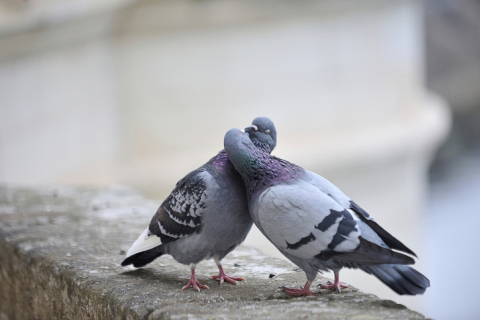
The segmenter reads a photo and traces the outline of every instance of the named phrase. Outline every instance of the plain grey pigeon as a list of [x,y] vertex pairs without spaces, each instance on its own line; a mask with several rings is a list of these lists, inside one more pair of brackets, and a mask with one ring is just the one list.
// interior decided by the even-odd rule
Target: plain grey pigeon
[[[191,269],[191,279],[183,290],[191,286],[198,291],[202,288],[208,288],[197,280],[195,274],[195,265],[201,261],[213,257],[219,269],[219,275],[211,278],[219,279],[221,284],[225,281],[235,284],[246,279],[229,277],[225,273],[221,264],[221,260],[244,240],[252,225],[252,221],[249,214],[245,189],[242,179],[228,159],[225,149],[199,168],[191,172],[178,182],[175,188],[160,206],[149,225],[141,234],[128,251],[125,259],[120,265],[125,266],[132,264],[136,267],[142,267],[164,254],[170,254],[178,263],[189,264]],[[276,132],[274,124],[269,118],[259,117],[254,120],[248,130],[260,130],[252,138],[253,143],[267,153],[271,152],[276,145]]]
[[412,258],[392,250],[393,249],[415,255],[412,251],[377,224],[372,217],[348,197],[339,189],[326,179],[289,162],[273,156],[255,147],[250,140],[248,134],[238,129],[232,129],[225,134],[224,144],[228,157],[242,177],[245,183],[250,213],[253,221],[265,236],[290,260],[304,271],[307,277],[306,285],[302,289],[284,288],[286,293],[296,296],[316,294],[309,289],[319,271],[333,270],[335,274],[335,282],[323,288],[338,289],[343,285],[339,281],[339,270],[344,267],[361,269],[375,276],[397,293],[411,295],[422,294],[429,285],[429,280],[417,271],[406,265],[415,263]]

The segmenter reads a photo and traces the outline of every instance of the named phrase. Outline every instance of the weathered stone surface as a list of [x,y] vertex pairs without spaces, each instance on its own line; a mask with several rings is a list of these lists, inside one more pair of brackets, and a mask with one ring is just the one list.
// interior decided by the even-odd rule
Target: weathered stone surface
[[[23,189],[0,186],[0,319],[142,319],[365,319],[425,319],[421,315],[391,301],[379,299],[373,295],[362,293],[355,288],[345,289],[341,294],[319,289],[319,296],[295,298],[286,296],[279,288],[284,285],[297,286],[304,284],[305,275],[289,263],[265,256],[248,247],[240,247],[224,259],[225,270],[233,276],[244,276],[248,280],[236,286],[228,284],[220,285],[208,276],[218,273],[214,261],[205,261],[198,265],[197,272],[199,279],[211,289],[198,292],[192,290],[180,291],[189,279],[189,267],[177,263],[169,256],[164,256],[144,269],[127,269],[120,266],[125,251],[146,225],[158,204],[146,200],[128,188],[116,187],[105,190],[81,189],[62,187],[46,187],[35,189]],[[319,276],[314,286],[327,280]]]

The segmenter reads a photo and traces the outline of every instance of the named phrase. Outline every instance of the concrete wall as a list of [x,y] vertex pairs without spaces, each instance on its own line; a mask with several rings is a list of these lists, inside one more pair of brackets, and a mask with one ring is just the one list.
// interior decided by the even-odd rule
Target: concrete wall
[[172,319],[247,319],[288,320],[300,317],[346,319],[387,319],[425,320],[424,316],[392,301],[380,299],[369,293],[363,293],[353,286],[338,293],[317,287],[321,283],[325,283],[328,279],[318,276],[312,288],[318,295],[298,299],[287,296],[278,286],[297,286],[305,280],[304,272],[297,272],[291,263],[263,255],[258,250],[241,246],[221,261],[226,271],[233,276],[242,276],[248,280],[235,285],[210,279],[209,275],[218,274],[218,268],[213,260],[202,262],[196,268],[197,279],[210,288],[198,292],[193,289],[180,290],[190,279],[190,267],[177,263],[171,256],[165,255],[144,268],[120,267],[127,249],[145,227],[141,218],[148,218],[156,206],[129,188],[90,189],[53,186],[30,188],[15,188],[0,185],[0,320],[44,319],[124,319],[128,320],[139,319],[157,320]]

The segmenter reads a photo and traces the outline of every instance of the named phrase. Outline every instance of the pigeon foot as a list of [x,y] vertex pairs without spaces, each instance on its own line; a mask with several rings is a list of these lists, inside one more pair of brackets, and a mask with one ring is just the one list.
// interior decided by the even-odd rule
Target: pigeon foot
[[307,282],[304,287],[302,287],[299,289],[284,287],[283,288],[284,292],[289,295],[294,296],[304,296],[313,295],[317,295],[319,294],[310,290],[311,281],[307,281]]
[[320,287],[323,289],[338,290],[338,292],[341,292],[341,288],[346,288],[350,285],[339,281],[339,273],[340,269],[335,269],[334,271],[333,269],[334,275],[334,282],[330,281],[327,282],[327,285],[320,284]]
[[341,288],[347,288],[351,285],[338,281],[333,282],[328,280],[327,285],[321,284],[320,285],[321,288],[323,289],[338,290],[338,292],[341,292]]
[[193,289],[199,292],[200,292],[200,288],[205,289],[209,289],[209,287],[205,285],[202,285],[196,278],[194,269],[192,269],[192,274],[190,279],[188,283],[182,289],[182,291],[188,289],[189,287],[193,287]]
[[219,271],[219,275],[215,275],[210,277],[213,279],[219,279],[220,283],[220,285],[225,281],[235,285],[239,284],[236,282],[238,281],[243,281],[247,280],[245,278],[237,277],[231,277],[227,275],[224,271],[222,266],[220,265],[218,265]]

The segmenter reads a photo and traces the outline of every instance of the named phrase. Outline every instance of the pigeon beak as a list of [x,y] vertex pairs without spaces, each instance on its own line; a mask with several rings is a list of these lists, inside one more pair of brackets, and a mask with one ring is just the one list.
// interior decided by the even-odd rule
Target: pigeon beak
[[250,126],[245,128],[244,131],[244,132],[248,133],[252,131],[257,131],[258,129],[258,127],[254,125],[252,125]]

